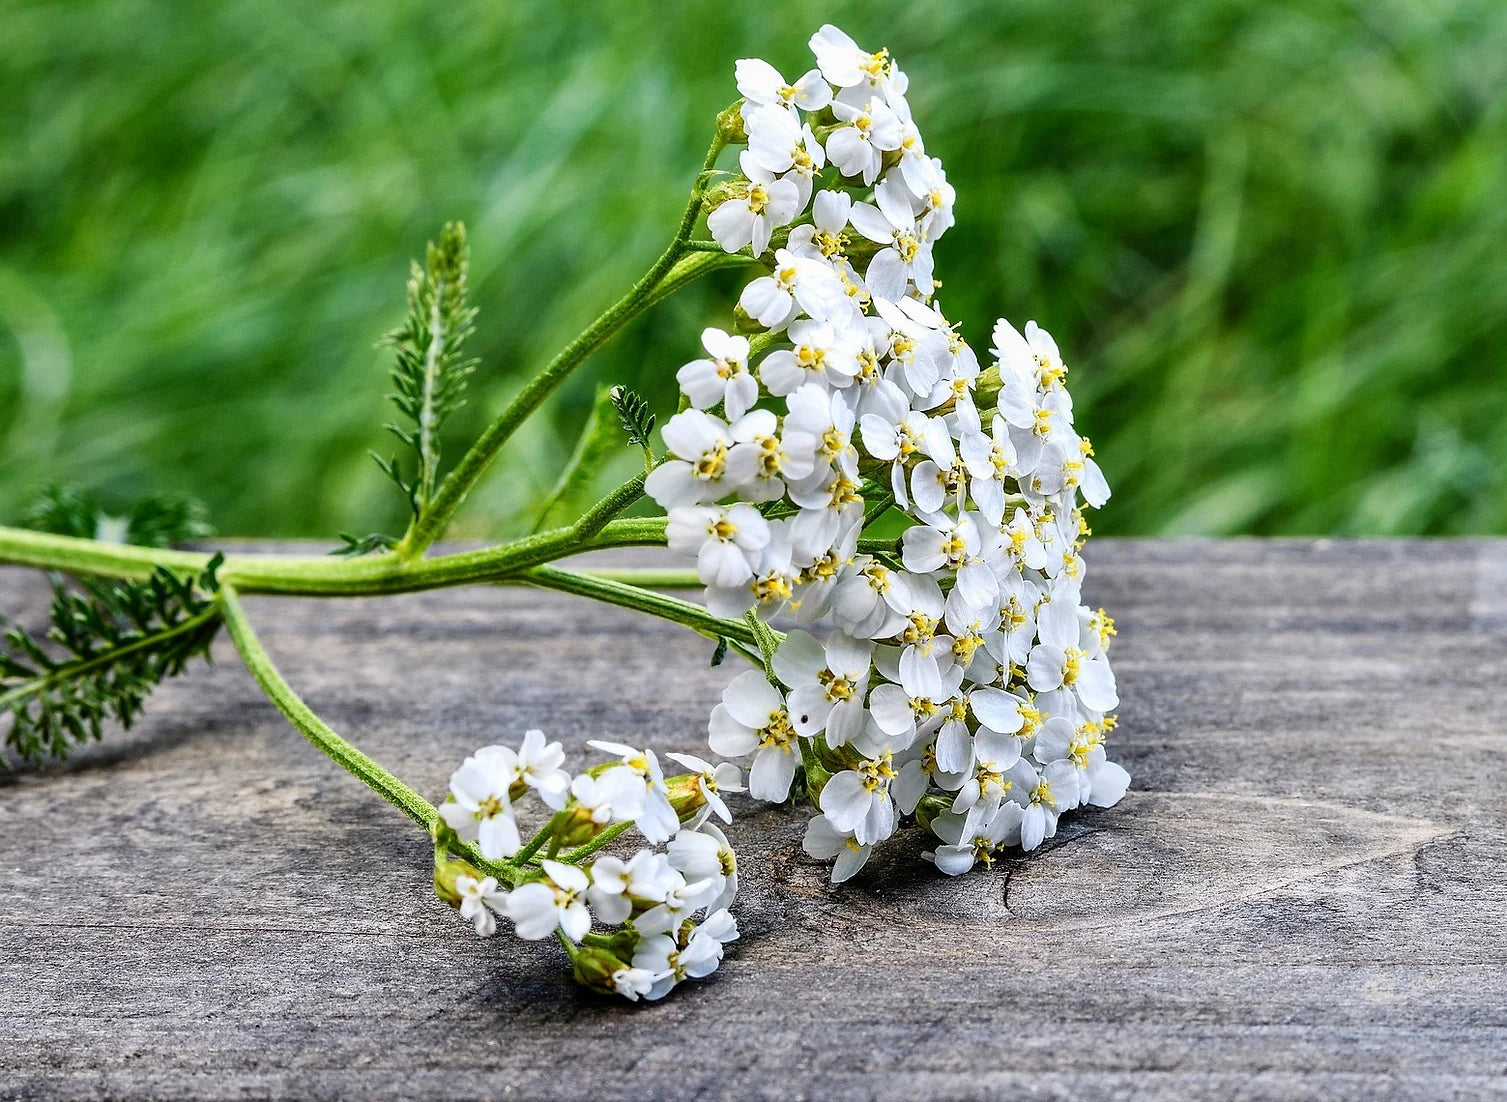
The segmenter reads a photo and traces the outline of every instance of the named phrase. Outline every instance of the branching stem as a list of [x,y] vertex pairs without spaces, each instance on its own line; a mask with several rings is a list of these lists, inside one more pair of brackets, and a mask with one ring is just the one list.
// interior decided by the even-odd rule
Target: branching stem
[[[399,559],[416,560],[440,537],[473,487],[480,480],[515,431],[586,358],[628,322],[664,296],[656,293],[675,273],[677,264],[686,256],[685,243],[699,216],[703,197],[702,183],[698,178],[669,246],[625,295],[604,312],[562,350],[521,390],[485,431],[442,482],[433,499],[416,520],[396,549]],[[726,142],[719,135],[709,151],[702,171],[708,171]],[[713,269],[713,264],[694,269],[697,275]],[[676,288],[685,283],[684,272]]]

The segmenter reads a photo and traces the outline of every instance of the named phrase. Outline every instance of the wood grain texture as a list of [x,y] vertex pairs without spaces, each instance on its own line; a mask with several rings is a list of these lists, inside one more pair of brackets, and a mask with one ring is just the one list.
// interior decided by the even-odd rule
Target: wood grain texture
[[[915,859],[921,840],[908,834],[856,882],[834,891],[798,848],[804,815],[740,802],[733,837],[742,857],[741,939],[717,977],[645,1008],[578,993],[551,946],[479,940],[431,895],[428,840],[284,725],[222,643],[218,663],[160,691],[138,729],[0,784],[0,1097],[449,1097],[674,1098],[1161,1097],[1362,1099],[1507,1096],[1507,542],[1094,542],[1087,595],[1116,614],[1122,722],[1115,741],[1136,782],[1120,807],[1070,818],[1045,851],[960,880],[942,880]],[[368,601],[248,601],[263,637],[289,679],[334,726],[433,798],[469,749],[540,724],[581,762],[588,736],[694,751],[728,671],[707,669],[710,644],[674,626],[544,592],[472,589]],[[0,613],[36,620],[45,597],[36,575],[0,571]]]

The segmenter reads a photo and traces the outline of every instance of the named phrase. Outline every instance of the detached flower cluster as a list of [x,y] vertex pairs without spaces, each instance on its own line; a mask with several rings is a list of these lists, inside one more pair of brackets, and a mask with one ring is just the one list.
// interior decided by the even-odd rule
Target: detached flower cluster
[[[742,791],[740,770],[727,763],[715,765],[689,755],[667,755],[690,772],[667,778],[654,752],[606,742],[588,743],[613,759],[573,777],[563,769],[564,749],[532,729],[517,750],[496,744],[477,751],[451,777],[449,799],[439,808],[447,833],[436,839],[436,893],[457,909],[482,937],[494,935],[499,916],[510,920],[518,937],[535,941],[555,936],[567,949],[578,981],[632,1000],[661,998],[681,981],[707,976],[719,966],[725,945],[739,936],[729,909],[738,888],[736,857],[713,817],[732,822],[722,793]],[[526,845],[514,809],[532,793],[552,814]],[[453,840],[471,844],[501,875],[486,875],[473,864],[448,855]],[[631,827],[650,844],[626,856],[600,851]]]
[[[1088,441],[1075,430],[1063,359],[1046,330],[997,321],[987,371],[937,301],[932,248],[953,223],[954,194],[939,159],[928,156],[905,97],[909,80],[884,49],[871,54],[830,24],[809,41],[818,66],[791,82],[763,60],[738,61],[742,174],[710,191],[709,231],[727,252],[749,249],[770,268],[740,294],[736,335],[710,328],[701,336],[706,355],[679,369],[684,408],[661,429],[670,456],[647,478],[646,491],[668,511],[668,544],[695,554],[708,606],[720,617],[783,617],[820,631],[792,630],[768,658],[773,677],[755,670],[735,677],[709,720],[710,746],[719,755],[752,757],[749,791],[768,802],[788,799],[799,765],[820,812],[805,834],[810,855],[835,859],[833,881],[847,879],[910,813],[940,839],[931,857],[942,872],[959,875],[1007,845],[1032,850],[1054,834],[1060,814],[1083,805],[1110,806],[1123,796],[1130,778],[1104,751],[1118,697],[1107,653],[1115,632],[1111,618],[1080,601],[1086,526],[1081,505],[1101,506],[1110,494]],[[898,540],[871,534],[895,509],[909,520]]]

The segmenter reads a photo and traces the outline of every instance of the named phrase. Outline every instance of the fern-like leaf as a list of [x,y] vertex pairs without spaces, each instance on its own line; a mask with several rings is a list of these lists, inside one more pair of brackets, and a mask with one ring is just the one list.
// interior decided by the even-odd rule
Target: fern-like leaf
[[[10,724],[3,743],[13,756],[28,761],[62,760],[73,746],[102,737],[104,722],[113,719],[128,728],[140,714],[147,695],[163,680],[181,673],[194,656],[206,656],[220,625],[216,572],[222,560],[218,554],[198,577],[185,577],[159,567],[146,582],[81,580],[78,590],[55,584],[49,630],[40,640],[15,627],[5,633],[0,647],[0,718],[9,712]],[[0,753],[0,767],[8,763]]]
[[441,458],[440,430],[446,420],[464,404],[467,380],[477,362],[463,355],[464,343],[474,330],[475,308],[468,306],[468,247],[465,229],[459,222],[446,224],[437,243],[428,244],[424,266],[414,262],[408,288],[408,315],[404,325],[388,335],[382,343],[396,350],[396,360],[390,374],[395,390],[388,396],[408,423],[386,426],[414,456],[413,475],[406,476],[397,458],[377,461],[387,475],[404,491],[416,516],[429,504],[437,484]]
[[106,512],[94,492],[79,487],[48,485],[41,490],[37,499],[22,518],[22,526],[35,530],[86,539],[98,539],[151,547],[165,547],[202,539],[212,534],[203,505],[194,499],[174,494],[153,494],[137,500],[119,516]]
[[125,542],[136,545],[162,548],[204,539],[214,533],[208,522],[206,510],[202,503],[194,499],[176,494],[158,493],[137,500],[127,511]]
[[397,539],[385,533],[372,533],[359,537],[343,532],[338,536],[343,542],[343,546],[331,550],[329,554],[335,556],[358,557],[391,549],[396,545]]
[[46,485],[40,490],[38,496],[22,517],[21,526],[37,531],[86,539],[93,539],[98,532],[102,515],[101,505],[96,495],[84,488],[73,486]]
[[612,388],[610,396],[624,431],[628,436],[630,443],[648,451],[651,447],[650,439],[657,417],[650,409],[648,401],[633,391],[622,386]]

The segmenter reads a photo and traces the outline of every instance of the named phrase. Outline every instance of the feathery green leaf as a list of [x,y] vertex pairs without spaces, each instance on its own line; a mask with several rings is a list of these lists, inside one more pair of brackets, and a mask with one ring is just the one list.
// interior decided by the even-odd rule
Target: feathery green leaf
[[426,508],[437,485],[441,459],[440,431],[445,421],[464,404],[467,380],[477,362],[462,355],[465,342],[474,330],[475,308],[468,306],[468,247],[465,229],[460,223],[447,223],[437,243],[428,244],[424,266],[414,262],[408,286],[408,317],[401,327],[388,334],[383,343],[395,349],[397,358],[390,374],[395,390],[388,396],[408,423],[387,425],[388,430],[414,455],[413,475],[405,475],[397,456],[377,463],[406,495],[416,516]]
[[355,557],[390,550],[396,545],[397,541],[394,537],[383,533],[372,533],[359,537],[343,532],[338,537],[343,541],[344,546],[330,550],[329,555]]
[[132,503],[122,515],[114,515],[105,511],[97,495],[83,487],[49,485],[43,487],[36,500],[23,516],[22,525],[33,530],[86,539],[98,539],[151,547],[166,547],[204,538],[212,534],[204,506],[193,498],[167,493],[151,494]]
[[616,386],[610,392],[610,397],[618,413],[621,425],[628,437],[630,443],[649,451],[651,447],[650,439],[657,417],[650,409],[648,401],[633,391],[623,386]]
[[[222,559],[218,554],[198,577],[185,577],[159,567],[146,582],[82,579],[77,590],[55,583],[49,631],[39,639],[16,627],[6,631],[0,643],[0,717],[9,712],[11,721],[3,743],[13,756],[33,762],[65,758],[71,747],[102,736],[104,721],[112,719],[129,728],[140,713],[147,695],[163,680],[181,673],[193,657],[206,656],[221,623],[216,574]],[[8,763],[0,751],[0,767]]]

